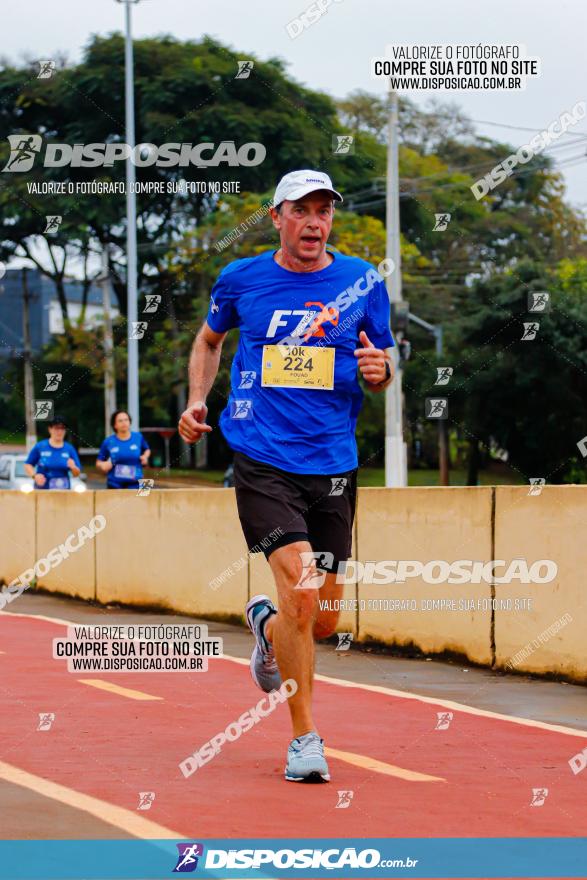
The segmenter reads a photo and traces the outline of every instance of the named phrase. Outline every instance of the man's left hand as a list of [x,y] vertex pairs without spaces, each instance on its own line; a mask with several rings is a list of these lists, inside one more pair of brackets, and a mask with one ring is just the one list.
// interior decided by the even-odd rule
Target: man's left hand
[[361,373],[366,382],[373,386],[377,386],[386,380],[386,362],[390,364],[393,377],[393,367],[388,358],[384,350],[376,348],[369,339],[365,331],[361,331],[359,337],[363,347],[356,349],[354,353],[358,360],[358,366]]

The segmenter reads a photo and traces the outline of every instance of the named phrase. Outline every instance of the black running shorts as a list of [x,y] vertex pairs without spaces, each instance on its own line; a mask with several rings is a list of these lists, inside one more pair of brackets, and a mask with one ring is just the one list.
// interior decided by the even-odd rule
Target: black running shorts
[[286,472],[237,452],[234,461],[234,481],[239,517],[249,551],[265,553],[266,558],[279,547],[298,541],[308,541],[314,552],[322,554],[315,559],[317,567],[329,571],[337,571],[339,563],[347,560],[351,556],[352,528],[355,514],[357,469],[334,475],[296,474]]

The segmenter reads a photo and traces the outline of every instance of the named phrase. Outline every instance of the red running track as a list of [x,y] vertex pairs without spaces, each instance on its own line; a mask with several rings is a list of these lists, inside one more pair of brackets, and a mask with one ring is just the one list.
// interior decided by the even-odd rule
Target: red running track
[[[446,782],[414,782],[383,774],[330,757],[331,784],[309,786],[286,783],[282,775],[289,733],[288,712],[283,705],[236,741],[226,743],[218,756],[187,779],[180,773],[179,763],[257,703],[261,695],[252,683],[247,666],[226,659],[212,660],[206,673],[67,673],[65,662],[52,660],[52,638],[66,633],[64,625],[39,618],[0,614],[0,704],[3,717],[0,761],[136,813],[139,791],[155,791],[156,798],[150,811],[138,814],[189,837],[214,838],[583,836],[587,835],[586,780],[572,774],[567,761],[584,747],[586,738],[455,710],[449,729],[436,731],[437,714],[445,706],[323,681],[315,684],[316,718],[327,746],[441,778]],[[157,701],[141,702],[81,684],[79,678],[98,679],[162,698]],[[37,732],[39,712],[56,713],[51,731]],[[544,807],[531,807],[532,788],[549,788]],[[349,809],[336,809],[338,789],[355,792]],[[30,817],[26,834],[34,838],[34,817]]]

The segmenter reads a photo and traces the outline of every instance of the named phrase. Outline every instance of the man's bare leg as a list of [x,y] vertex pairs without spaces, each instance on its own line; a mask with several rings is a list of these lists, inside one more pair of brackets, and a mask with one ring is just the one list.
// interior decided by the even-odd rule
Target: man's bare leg
[[314,637],[323,638],[333,633],[340,613],[330,610],[319,611],[318,598],[336,599],[342,596],[343,584],[336,584],[336,574],[325,574],[323,587],[318,590],[317,585],[324,575],[317,572],[304,577],[303,584],[299,584],[302,573],[308,575],[308,567],[302,565],[301,553],[312,553],[310,543],[300,541],[278,548],[269,558],[278,593],[278,613],[267,620],[265,627],[265,636],[273,645],[282,680],[295,679],[299,690],[288,700],[292,720],[293,734],[295,738],[316,729],[313,719],[311,701],[314,672]]
[[314,656],[313,626],[318,604],[318,590],[314,587],[296,589],[303,571],[300,553],[312,553],[312,548],[308,542],[300,541],[279,548],[270,555],[269,562],[274,576],[278,594],[278,613],[270,618],[265,625],[265,637],[272,642],[282,680],[293,679],[297,684],[297,691],[288,701],[291,716],[294,737],[299,737],[315,729],[311,708],[311,685],[313,676]]

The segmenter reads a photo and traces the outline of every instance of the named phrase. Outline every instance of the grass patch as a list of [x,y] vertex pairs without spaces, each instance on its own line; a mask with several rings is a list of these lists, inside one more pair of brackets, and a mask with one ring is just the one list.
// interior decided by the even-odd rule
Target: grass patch
[[[521,480],[515,472],[508,471],[496,472],[484,471],[479,473],[479,485],[501,485],[522,484]],[[425,469],[417,469],[408,471],[408,486],[439,486],[439,470]],[[360,468],[358,475],[358,485],[365,487],[381,487],[385,485],[385,473],[384,468]],[[466,486],[466,470],[452,470],[449,474],[450,486]]]
[[0,429],[0,444],[15,445],[25,445],[26,439],[25,433],[17,432],[11,432],[4,429]]

